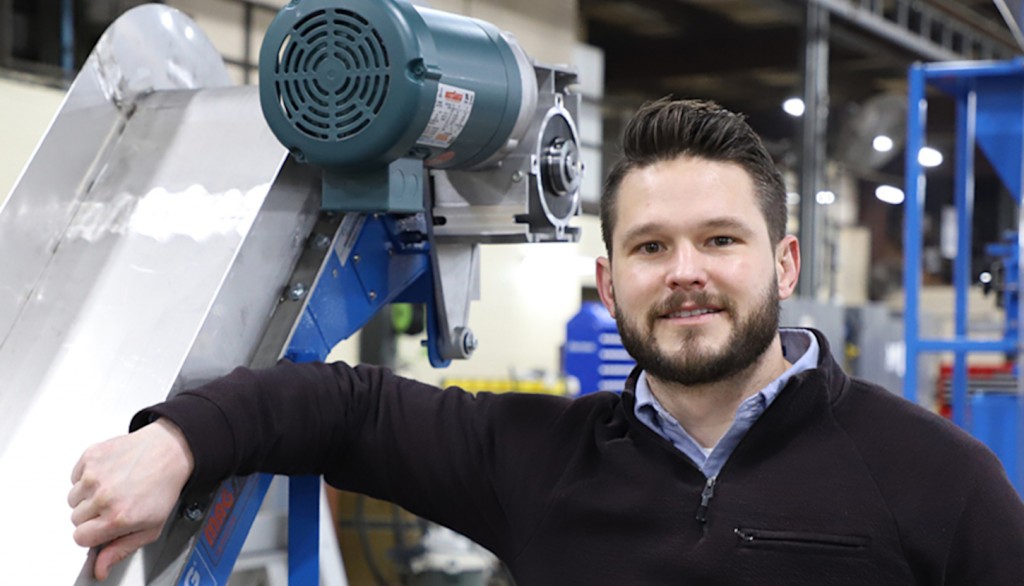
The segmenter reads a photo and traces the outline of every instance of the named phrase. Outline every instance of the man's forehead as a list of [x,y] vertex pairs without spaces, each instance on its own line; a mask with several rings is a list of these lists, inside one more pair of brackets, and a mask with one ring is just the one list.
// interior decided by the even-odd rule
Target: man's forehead
[[752,231],[768,230],[760,207],[754,183],[748,172],[738,164],[684,156],[632,170],[621,183],[617,199],[614,230],[617,238],[636,232],[673,229],[682,227],[741,228]]
[[659,160],[632,168],[624,175],[622,183],[640,183],[657,179],[661,177],[676,176],[686,178],[720,178],[728,175],[732,180],[742,182],[753,186],[754,182],[753,178],[746,168],[737,162],[725,160],[718,160],[686,154],[682,154],[672,158]]
[[736,206],[758,208],[758,200],[755,184],[749,173],[741,166],[735,163],[685,157],[657,163],[633,170],[623,178],[618,190],[616,205],[617,210],[630,212],[650,206],[699,205],[708,209],[723,208],[735,210]]

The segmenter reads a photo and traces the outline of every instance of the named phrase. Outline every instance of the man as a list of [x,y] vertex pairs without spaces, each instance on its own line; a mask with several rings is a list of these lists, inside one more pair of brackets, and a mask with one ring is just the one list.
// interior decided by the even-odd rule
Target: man
[[107,543],[94,568],[101,579],[124,555],[155,539],[185,484],[212,487],[223,477],[254,472],[322,474],[331,485],[389,500],[471,537],[500,556],[522,586],[579,584],[812,585],[1018,585],[1024,582],[1024,507],[992,453],[953,425],[875,386],[848,377],[833,360],[826,340],[814,330],[778,330],[779,301],[792,295],[800,267],[799,243],[785,232],[785,193],[780,176],[760,141],[743,119],[708,102],[662,100],[641,108],[626,130],[623,159],[609,174],[602,202],[602,226],[608,257],[597,260],[598,292],[618,323],[624,344],[639,364],[622,394],[596,393],[577,399],[522,395],[470,395],[454,388],[442,391],[374,367],[286,363],[260,373],[240,368],[224,378],[140,413],[131,424],[135,432],[88,449],[75,469],[69,498],[77,543],[88,546]]

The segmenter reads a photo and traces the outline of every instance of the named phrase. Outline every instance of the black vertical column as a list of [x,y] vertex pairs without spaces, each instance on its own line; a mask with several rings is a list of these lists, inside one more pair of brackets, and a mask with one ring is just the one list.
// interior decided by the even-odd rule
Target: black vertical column
[[0,67],[7,68],[12,68],[12,57],[14,45],[13,6],[13,0],[0,0]]
[[828,80],[829,64],[829,12],[815,0],[807,0],[804,28],[803,67],[803,99],[805,106],[801,127],[801,156],[799,190],[800,196],[800,221],[798,234],[801,244],[802,268],[797,292],[802,296],[812,297],[816,295],[821,283],[824,270],[824,238],[821,206],[816,202],[816,195],[824,186],[824,176],[826,161],[826,139],[829,104]]

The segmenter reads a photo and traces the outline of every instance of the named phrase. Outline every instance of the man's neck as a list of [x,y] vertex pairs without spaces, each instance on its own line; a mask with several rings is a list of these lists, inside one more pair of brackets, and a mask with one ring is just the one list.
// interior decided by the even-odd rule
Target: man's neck
[[710,448],[716,445],[732,425],[738,408],[741,403],[758,392],[784,373],[790,365],[783,356],[780,338],[777,334],[772,343],[757,361],[744,370],[727,379],[703,385],[685,385],[656,378],[647,373],[648,384],[652,393],[661,404],[702,447]]

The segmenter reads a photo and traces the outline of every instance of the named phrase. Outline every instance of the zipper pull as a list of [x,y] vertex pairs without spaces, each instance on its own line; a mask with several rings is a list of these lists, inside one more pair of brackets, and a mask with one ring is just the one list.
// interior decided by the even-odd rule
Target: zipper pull
[[708,478],[701,495],[701,503],[697,510],[696,519],[702,523],[705,523],[707,519],[707,514],[711,499],[714,495],[714,490],[717,478],[717,476],[713,476]]

